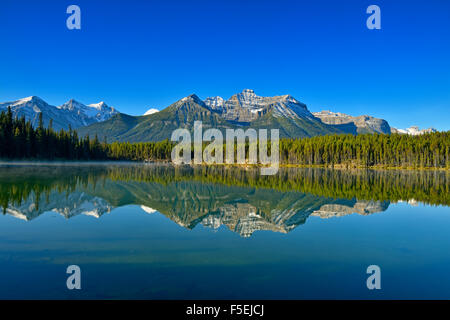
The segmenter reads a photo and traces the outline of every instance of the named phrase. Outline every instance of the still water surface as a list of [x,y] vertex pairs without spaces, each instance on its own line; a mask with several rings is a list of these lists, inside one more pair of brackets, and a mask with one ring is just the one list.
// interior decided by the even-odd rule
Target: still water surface
[[[277,176],[260,176],[258,170],[219,167],[179,168],[163,165],[89,165],[0,165],[0,203],[3,214],[0,218],[0,299],[126,299],[337,299],[450,298],[450,215],[449,172],[377,171],[353,171],[314,169],[282,169]],[[66,286],[66,267],[73,264],[81,266],[82,290],[68,290]],[[366,286],[366,267],[377,264],[381,269],[381,290],[368,290]]]

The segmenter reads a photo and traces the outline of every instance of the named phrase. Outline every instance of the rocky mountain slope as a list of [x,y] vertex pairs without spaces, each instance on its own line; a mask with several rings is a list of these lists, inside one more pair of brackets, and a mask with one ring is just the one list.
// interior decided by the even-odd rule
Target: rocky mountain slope
[[[108,141],[126,141],[133,142],[158,141],[170,138],[173,131],[179,128],[185,128],[193,132],[194,121],[202,121],[204,130],[211,127],[224,131],[228,128],[233,129],[240,128],[245,129],[249,128],[280,129],[280,137],[307,137],[311,136],[347,132],[338,127],[326,124],[309,112],[305,105],[289,95],[270,97],[259,97],[251,90],[247,89],[242,92],[233,96],[226,101],[220,97],[208,98],[204,101],[195,95],[191,95],[178,101],[161,111],[150,115],[129,118],[122,115],[117,115],[104,122],[91,125],[78,130],[81,136],[87,135],[92,136],[97,135],[101,138],[106,137]],[[121,128],[128,128],[125,130],[117,130],[113,133],[111,129],[114,122],[119,122]]]
[[319,112],[314,112],[313,115],[318,118],[322,120],[324,123],[338,126],[345,131],[355,134],[370,133],[378,133],[391,134],[391,128],[386,120],[375,118],[371,116],[366,115],[356,116],[351,116],[343,113],[327,111],[323,111]]
[[150,115],[136,117],[119,114],[104,122],[81,128],[77,132],[82,136],[88,135],[91,136],[97,135],[102,138],[106,136],[108,142],[117,141],[139,142],[150,141],[159,141],[170,138],[173,131],[179,128],[185,128],[193,132],[193,126],[195,121],[202,121],[204,130],[212,127],[220,129],[232,128],[234,126],[225,120],[217,113],[210,110],[201,99],[195,95],[191,95],[178,101],[161,111]]
[[0,103],[0,112],[5,111],[10,107],[14,117],[20,117],[24,116],[26,120],[31,121],[34,127],[38,125],[39,118],[39,114],[42,113],[43,121],[45,126],[49,125],[51,118],[54,130],[67,129],[70,127],[77,128],[107,120],[119,112],[113,108],[108,106],[103,102],[95,104],[85,105],[72,99],[60,106],[53,106],[36,96],[26,97],[17,101]]
[[211,109],[221,114],[226,120],[238,123],[249,123],[264,116],[269,112],[273,112],[273,117],[282,117],[294,119],[301,118],[306,118],[313,120],[314,116],[309,112],[305,104],[298,101],[294,98],[288,95],[269,97],[265,97],[257,96],[252,89],[244,89],[241,93],[233,95],[230,99],[226,100],[220,97],[212,97],[205,99],[205,104]]
[[391,128],[387,121],[367,115],[353,116],[342,113],[328,111],[310,112],[305,104],[289,95],[266,97],[258,96],[252,89],[246,89],[226,99],[218,96],[214,97],[209,97],[203,100],[194,94],[181,99],[162,110],[150,109],[142,116],[133,116],[120,113],[114,108],[107,105],[103,102],[86,105],[73,99],[57,107],[50,105],[43,100],[35,96],[30,97],[11,102],[0,103],[0,111],[6,111],[10,106],[14,117],[24,117],[32,122],[34,126],[38,125],[39,114],[42,113],[45,127],[49,125],[51,119],[55,130],[72,128],[77,130],[80,136],[98,136],[102,141],[106,138],[108,142],[119,141],[136,142],[159,141],[170,138],[173,131],[179,128],[185,128],[193,132],[194,121],[202,121],[204,130],[213,127],[222,131],[225,137],[225,129],[279,129],[281,137],[295,138],[331,134],[352,133],[350,134],[379,133],[387,134],[394,133],[417,135],[437,131],[432,128],[421,130],[417,127],[402,129]]

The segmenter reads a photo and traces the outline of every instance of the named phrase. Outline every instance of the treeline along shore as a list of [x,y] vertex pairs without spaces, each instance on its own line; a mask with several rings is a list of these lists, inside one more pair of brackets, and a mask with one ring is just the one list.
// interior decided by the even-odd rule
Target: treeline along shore
[[[368,168],[373,167],[387,168],[440,169],[450,169],[450,131],[413,136],[400,134],[369,134],[353,135],[349,134],[317,136],[309,138],[281,139],[279,146],[281,165],[285,165]],[[168,140],[138,143],[118,142],[108,143],[104,138],[101,142],[98,137],[79,137],[76,131],[71,129],[56,131],[52,128],[51,120],[48,127],[44,127],[41,113],[38,126],[34,128],[25,118],[14,118],[10,109],[8,111],[0,113],[0,158],[6,160],[120,160],[143,161],[170,161],[172,150],[176,143]],[[249,147],[247,143],[246,148],[247,154]]]
[[[172,185],[184,189],[190,186],[195,189],[201,184],[207,186],[216,185],[241,188],[268,189],[286,193],[305,193],[332,199],[351,199],[398,202],[411,200],[434,205],[450,205],[450,188],[449,181],[450,175],[449,171],[415,170],[330,170],[319,168],[281,168],[278,175],[262,176],[257,167],[242,171],[239,167],[209,166],[134,165],[117,163],[109,166],[85,165],[61,166],[43,165],[38,168],[30,166],[13,166],[5,170],[0,170],[0,211],[5,212],[10,204],[18,206],[34,195],[36,209],[40,200],[47,201],[53,191],[60,193],[67,194],[80,190],[89,194],[95,194],[102,190],[102,198],[116,199],[110,202],[118,201],[116,190],[105,187],[110,181],[129,185],[137,182],[143,189],[145,185],[164,186],[163,190],[170,190]],[[169,196],[163,192],[166,199],[173,199],[174,195]],[[187,192],[195,198],[194,202],[197,203],[197,196],[193,193]],[[148,199],[146,192],[144,199]]]

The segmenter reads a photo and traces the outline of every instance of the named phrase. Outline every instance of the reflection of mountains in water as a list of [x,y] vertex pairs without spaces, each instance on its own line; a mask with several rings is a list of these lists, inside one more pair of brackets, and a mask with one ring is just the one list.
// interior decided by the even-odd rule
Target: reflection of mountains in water
[[32,194],[26,201],[18,205],[10,204],[6,210],[6,213],[18,218],[29,221],[37,217],[43,213],[51,211],[59,213],[67,219],[80,214],[92,216],[98,218],[105,213],[110,212],[113,208],[107,201],[101,198],[90,195],[84,192],[75,192],[68,194],[52,191],[50,195],[44,199],[36,200],[36,195]]
[[53,190],[44,195],[37,196],[33,193],[24,201],[19,204],[9,204],[5,212],[23,219],[30,220],[47,211],[57,212],[67,218],[82,214],[99,217],[117,207],[128,205],[139,205],[146,211],[150,213],[155,210],[163,214],[176,223],[190,229],[199,224],[216,229],[223,225],[244,237],[248,237],[258,230],[267,230],[286,233],[304,223],[309,216],[315,216],[326,218],[354,213],[365,215],[386,210],[390,201],[359,201],[355,199],[336,199],[293,191],[280,191],[269,189],[235,186],[197,181],[176,181],[167,183],[128,181],[114,181],[106,178],[101,185],[88,184],[84,186],[79,185],[70,192]]

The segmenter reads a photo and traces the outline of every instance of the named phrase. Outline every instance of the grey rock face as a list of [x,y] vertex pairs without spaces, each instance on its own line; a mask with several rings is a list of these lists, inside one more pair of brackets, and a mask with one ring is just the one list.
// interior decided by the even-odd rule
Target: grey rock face
[[320,112],[314,112],[313,115],[318,118],[322,120],[323,123],[334,125],[343,125],[354,124],[356,131],[355,133],[378,133],[391,134],[391,128],[386,120],[381,119],[366,115],[358,116],[353,116],[345,114],[328,111],[322,111]]
[[74,100],[73,99],[58,107],[53,106],[36,96],[30,97],[11,102],[0,103],[0,112],[6,111],[10,106],[14,117],[25,117],[26,120],[31,122],[34,127],[38,126],[39,114],[42,113],[44,126],[48,126],[52,119],[54,130],[67,129],[70,127],[75,128],[107,120],[118,113],[114,108],[107,106],[103,101],[97,104],[85,105]]
[[291,96],[287,95],[271,97],[265,97],[257,96],[252,89],[245,89],[240,93],[232,96],[230,99],[226,100],[220,97],[213,97],[205,99],[205,103],[210,109],[222,114],[225,120],[240,123],[249,123],[263,116],[270,111],[273,111],[275,117],[300,118],[313,118],[313,116],[308,110],[305,104],[301,103]]

